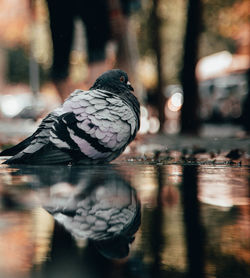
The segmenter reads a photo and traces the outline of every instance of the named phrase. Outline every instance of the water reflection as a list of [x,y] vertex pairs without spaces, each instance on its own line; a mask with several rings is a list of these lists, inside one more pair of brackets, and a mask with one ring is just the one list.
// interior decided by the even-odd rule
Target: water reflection
[[249,206],[249,167],[244,167],[193,165],[137,165],[125,163],[104,166],[86,167],[43,167],[27,166],[20,168],[0,167],[0,278],[21,277],[125,277],[211,277],[244,278],[249,276],[250,257],[249,232],[250,223]]
[[77,240],[82,240],[87,239],[91,240],[101,254],[108,258],[122,258],[127,256],[129,251],[129,244],[133,242],[135,233],[138,229],[140,224],[140,204],[137,198],[135,190],[119,175],[114,171],[109,170],[108,174],[103,172],[97,175],[96,170],[90,169],[85,173],[84,177],[73,175],[76,169],[72,168],[69,175],[72,179],[72,173],[74,182],[76,186],[70,189],[64,184],[55,184],[51,189],[51,195],[49,200],[44,206],[47,211],[51,213],[58,223],[62,224]]
[[204,252],[204,248],[205,244],[204,239],[204,233],[201,221],[200,212],[200,204],[198,201],[198,170],[196,165],[191,166],[187,165],[183,167],[182,196],[183,210],[183,214],[185,226],[186,241],[187,247],[187,254],[188,266],[187,277],[200,277],[200,278],[204,277],[204,267],[205,263]]
[[31,186],[38,191],[43,208],[51,214],[57,222],[63,226],[78,242],[88,239],[92,241],[92,243],[103,256],[114,259],[126,257],[129,252],[129,245],[134,241],[134,236],[140,225],[141,216],[140,211],[140,204],[135,189],[116,171],[107,165],[106,172],[103,167],[86,168],[70,167],[40,167],[24,166],[16,172],[11,172],[15,175],[27,175],[34,176]]

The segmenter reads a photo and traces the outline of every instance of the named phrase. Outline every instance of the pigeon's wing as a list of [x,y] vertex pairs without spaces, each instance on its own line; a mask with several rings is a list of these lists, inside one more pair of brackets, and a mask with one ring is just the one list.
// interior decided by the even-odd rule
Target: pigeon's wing
[[29,146],[32,141],[34,138],[34,134],[24,140],[18,144],[10,148],[6,149],[1,152],[0,151],[0,156],[13,156],[20,152],[28,146]]
[[99,90],[91,90],[86,92],[82,91],[78,91],[78,93],[73,93],[69,99],[63,104],[63,113],[54,124],[52,128],[50,141],[59,148],[63,147],[71,146],[72,155],[78,154],[78,160],[98,160],[109,161],[119,155],[124,149],[129,142],[133,139],[138,128],[138,124],[135,117],[133,109],[117,96],[108,92]]
[[63,163],[70,160],[70,156],[61,151],[53,146],[49,141],[50,133],[51,128],[60,113],[60,110],[56,110],[49,114],[42,122],[34,134],[16,146],[13,153],[16,153],[15,155],[6,161],[5,160],[5,164],[17,164],[21,163],[30,164],[34,163],[37,164],[46,164]]

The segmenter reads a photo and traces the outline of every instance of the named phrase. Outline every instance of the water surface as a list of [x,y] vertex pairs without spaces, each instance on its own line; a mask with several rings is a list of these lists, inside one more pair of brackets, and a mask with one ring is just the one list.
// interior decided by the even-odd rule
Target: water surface
[[122,163],[100,166],[21,166],[0,166],[0,278],[25,277],[91,277],[225,277],[245,278],[250,276],[250,216],[249,193],[250,167],[246,166],[155,164]]

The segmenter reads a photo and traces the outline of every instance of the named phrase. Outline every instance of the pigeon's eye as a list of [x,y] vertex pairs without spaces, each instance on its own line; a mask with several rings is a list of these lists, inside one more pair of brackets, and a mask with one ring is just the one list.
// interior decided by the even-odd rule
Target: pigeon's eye
[[120,79],[121,82],[125,82],[125,77],[123,76],[121,76]]

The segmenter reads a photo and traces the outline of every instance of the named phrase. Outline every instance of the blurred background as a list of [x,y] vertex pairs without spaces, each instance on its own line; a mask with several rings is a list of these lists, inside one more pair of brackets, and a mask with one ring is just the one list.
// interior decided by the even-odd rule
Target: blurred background
[[[120,67],[128,72],[136,93],[142,104],[142,118],[141,133],[154,133],[161,132],[173,134],[180,132],[198,133],[205,123],[240,125],[249,130],[248,115],[243,108],[248,106],[250,46],[249,29],[249,0],[232,0],[228,1],[214,0],[195,1],[171,0],[166,1],[162,0],[152,1],[147,0],[109,1],[107,3],[108,22],[110,26],[110,35],[105,46],[105,66],[100,69]],[[29,119],[27,133],[35,121],[62,102],[62,91],[67,89],[66,94],[75,88],[87,89],[99,74],[99,70],[92,70],[88,60],[86,29],[80,17],[75,17],[74,26],[74,33],[69,59],[68,83],[61,83],[61,88],[51,76],[51,69],[53,65],[53,51],[48,4],[46,0],[23,0],[21,6],[18,0],[0,0],[0,109],[1,129],[6,130],[6,121],[24,119]],[[23,128],[27,126],[24,121]]]

